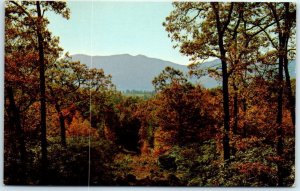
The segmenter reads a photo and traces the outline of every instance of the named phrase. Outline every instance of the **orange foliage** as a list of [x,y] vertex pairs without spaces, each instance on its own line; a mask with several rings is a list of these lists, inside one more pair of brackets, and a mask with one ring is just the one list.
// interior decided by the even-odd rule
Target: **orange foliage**
[[95,138],[98,137],[99,137],[99,135],[96,129],[92,128],[90,122],[82,117],[80,113],[77,111],[76,110],[74,117],[73,115],[72,121],[68,128],[67,129],[66,135],[69,137],[79,136],[86,137],[90,136]]
[[249,148],[254,147],[262,141],[262,138],[259,138],[255,136],[251,136],[251,137],[244,138],[236,137],[233,138],[234,146],[237,150],[238,151],[244,151],[248,149]]
[[158,156],[163,154],[172,148],[173,145],[176,144],[174,137],[176,137],[177,132],[175,131],[165,131],[161,129],[163,128],[159,128],[155,131],[154,136],[154,149],[153,154],[154,156]]
[[284,109],[283,112],[283,120],[282,125],[283,123],[283,129],[286,136],[295,136],[295,128],[292,123],[291,114],[290,116],[290,111],[289,111],[286,109]]
[[54,136],[59,136],[61,131],[60,128],[59,116],[52,105],[48,105],[47,110],[47,136],[53,137]]

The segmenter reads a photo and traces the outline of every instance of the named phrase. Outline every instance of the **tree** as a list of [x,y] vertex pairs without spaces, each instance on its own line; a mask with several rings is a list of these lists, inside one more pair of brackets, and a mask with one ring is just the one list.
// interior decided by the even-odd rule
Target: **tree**
[[183,84],[187,84],[188,82],[188,81],[182,72],[171,67],[166,67],[158,76],[153,79],[152,83],[156,91],[163,90],[167,88],[174,83]]
[[169,67],[168,67],[160,73],[158,76],[153,79],[153,84],[159,92],[156,97],[156,105],[157,109],[156,113],[157,125],[164,131],[168,132],[173,135],[171,142],[175,145],[177,144],[181,146],[199,140],[200,129],[209,126],[209,123],[214,124],[214,120],[211,118],[209,113],[205,112],[208,107],[206,105],[206,101],[205,97],[208,96],[203,89],[199,86],[195,87],[187,80],[182,72]]
[[92,105],[97,104],[101,105],[104,104],[103,99],[105,99],[105,93],[113,87],[111,81],[111,77],[105,75],[103,70],[94,68],[90,69],[85,65],[78,62],[73,62],[69,56],[65,54],[65,57],[57,60],[50,64],[48,69],[46,72],[47,77],[46,81],[49,89],[49,98],[50,102],[54,105],[59,118],[60,127],[61,131],[61,142],[62,146],[67,146],[66,137],[65,116],[63,111],[72,106],[73,105],[77,106],[82,105],[87,105],[84,107],[77,107],[81,112],[85,114],[85,117],[90,117],[90,111],[90,107],[86,107],[93,103]]
[[173,3],[175,8],[166,19],[164,25],[172,40],[178,43],[174,46],[180,48],[180,52],[188,56],[192,56],[191,59],[196,60],[201,59],[205,59],[209,57],[216,57],[221,59],[223,98],[223,107],[224,135],[223,139],[224,153],[224,160],[227,161],[230,157],[229,134],[230,127],[229,124],[230,117],[229,108],[229,97],[228,82],[230,73],[228,71],[228,59],[227,54],[230,43],[228,36],[230,23],[237,23],[238,18],[233,17],[235,10],[236,3],[200,3],[197,2],[193,3]]
[[[6,39],[5,48],[5,96],[6,104],[5,109],[8,120],[8,124],[5,119],[5,124],[10,128],[5,128],[5,131],[12,132],[12,134],[9,134],[9,139],[12,138],[11,142],[16,142],[12,140],[16,138],[17,147],[21,160],[25,164],[26,157],[26,152],[24,132],[23,131],[24,127],[21,123],[22,118],[21,116],[23,112],[27,110],[30,105],[36,100],[37,94],[36,89],[38,85],[34,82],[38,79],[36,77],[37,71],[34,66],[36,53],[33,47],[29,47],[32,42],[30,36],[26,35],[30,30],[29,26],[21,22],[16,16],[15,10],[11,7],[8,6],[6,12],[6,17],[5,22],[6,26],[5,41]],[[21,51],[26,48],[28,52]]]
[[[34,43],[38,52],[39,74],[40,101],[40,114],[41,135],[42,171],[45,174],[47,170],[47,149],[46,126],[46,98],[45,75],[45,71],[47,62],[45,56],[45,49],[47,46],[48,42],[45,41],[48,33],[47,28],[48,20],[44,17],[44,13],[49,10],[61,15],[65,18],[69,18],[69,10],[66,5],[66,2],[42,1],[43,2],[38,1],[34,2],[26,1],[9,1],[16,13],[20,16],[20,20],[25,23],[27,22],[32,26],[33,30],[31,35],[37,37],[37,42]],[[42,184],[46,183],[44,182],[46,178],[44,175],[42,178]]]
[[[285,74],[289,100],[289,105],[293,123],[295,126],[295,105],[293,95],[292,95],[290,79],[288,69],[288,54],[289,40],[293,32],[293,28],[295,28],[296,18],[296,13],[295,6],[287,2],[283,3],[267,3],[267,6],[270,12],[270,16],[273,18],[276,25],[274,33],[278,35],[277,39],[274,43],[274,39],[267,33],[266,34],[268,38],[271,42],[274,48],[276,49],[278,57],[278,77],[277,81],[278,85],[277,112],[277,120],[276,118],[277,126],[277,134],[278,138],[277,149],[277,153],[281,158],[283,155],[283,146],[284,144],[282,123],[283,113],[283,86],[284,88],[283,74],[285,69]],[[279,186],[283,186],[283,178],[282,173],[283,169],[279,163],[278,168]]]
[[78,89],[83,86],[87,86],[88,79],[87,78],[87,66],[81,64],[77,62],[71,62],[67,59],[62,59],[53,63],[51,67],[46,71],[48,82],[48,86],[50,95],[50,101],[54,104],[56,112],[58,113],[61,132],[61,142],[62,146],[66,146],[66,136],[65,117],[63,113],[63,109],[68,107],[72,104],[76,104],[79,100],[74,99],[73,93],[74,94],[78,93]]
[[150,148],[154,149],[154,133],[156,126],[157,128],[156,106],[155,102],[157,101],[156,99],[152,98],[152,99],[141,101],[137,106],[137,108],[134,114],[134,116],[138,118],[140,122],[141,126],[139,132],[139,139],[141,154],[147,154],[150,152]]

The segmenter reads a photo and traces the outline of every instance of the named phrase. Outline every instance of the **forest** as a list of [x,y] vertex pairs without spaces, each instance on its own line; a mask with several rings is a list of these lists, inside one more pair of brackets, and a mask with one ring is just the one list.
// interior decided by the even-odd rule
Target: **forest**
[[[5,50],[4,147],[4,185],[48,185],[115,186],[253,186],[258,187],[273,186],[288,187],[293,186],[295,177],[295,81],[290,75],[289,64],[296,60],[296,3],[285,2],[173,2],[171,11],[162,24],[169,38],[179,53],[190,58],[189,73],[185,73],[168,66],[152,81],[155,92],[130,91],[120,92],[111,81],[112,77],[101,69],[96,69],[79,62],[72,61],[71,57],[60,45],[60,38],[53,35],[48,26],[50,21],[45,13],[51,12],[67,20],[73,15],[66,1],[5,1]],[[193,83],[188,79],[192,76],[200,80],[206,74],[221,82],[221,86],[213,88],[204,88],[201,83]],[[219,64],[203,67],[203,61],[211,57],[219,59]]]

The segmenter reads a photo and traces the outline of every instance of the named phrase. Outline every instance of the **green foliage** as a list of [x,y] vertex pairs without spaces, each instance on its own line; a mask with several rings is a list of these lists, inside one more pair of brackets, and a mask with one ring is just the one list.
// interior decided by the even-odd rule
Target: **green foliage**
[[[276,150],[271,146],[262,143],[245,151],[237,152],[235,156],[226,166],[217,152],[216,144],[214,140],[210,140],[199,144],[191,144],[183,147],[177,146],[173,147],[165,156],[171,158],[175,158],[176,165],[177,167],[175,173],[178,178],[185,184],[191,186],[266,186],[276,186],[277,182],[277,167]],[[291,186],[293,183],[293,169],[289,168],[285,170],[288,174],[286,175],[285,184]],[[293,160],[287,159],[285,167],[292,167],[294,162]],[[171,168],[168,172],[172,172]]]
[[147,100],[153,97],[156,94],[152,91],[145,91],[131,90],[127,90],[121,93],[125,96],[132,97],[139,97],[145,99],[143,100]]
[[180,180],[186,184],[190,186],[208,186],[207,181],[213,177],[217,176],[219,168],[219,157],[216,151],[216,146],[213,140],[207,141],[202,144],[192,144],[181,147],[178,146],[173,148],[169,151],[169,155],[175,157],[176,159],[177,170],[176,173]]
[[[95,140],[89,140],[88,138],[68,139],[69,147],[63,147],[61,146],[59,137],[52,137],[49,141],[49,146],[48,150],[50,167],[47,173],[49,182],[54,185],[87,185],[89,165],[89,160],[90,158],[90,163],[91,175],[90,173],[91,180],[90,184],[104,185],[109,184],[113,179],[112,170],[116,168],[112,162],[113,159],[116,152],[116,147],[111,143],[103,139]],[[23,179],[21,184],[26,184],[33,185],[40,184],[40,170],[39,151],[40,149],[35,142],[31,142],[26,146],[29,148],[28,153],[28,160],[26,164],[22,166],[24,173],[22,177]],[[8,158],[5,169],[6,175],[5,184],[11,185],[17,183],[11,181],[17,181],[13,178],[15,171],[11,171],[14,167]],[[89,153],[91,154],[89,158]]]
[[174,84],[178,84],[187,85],[189,84],[187,79],[182,72],[171,67],[166,67],[158,76],[153,79],[152,83],[156,91],[163,90],[167,88],[171,85]]

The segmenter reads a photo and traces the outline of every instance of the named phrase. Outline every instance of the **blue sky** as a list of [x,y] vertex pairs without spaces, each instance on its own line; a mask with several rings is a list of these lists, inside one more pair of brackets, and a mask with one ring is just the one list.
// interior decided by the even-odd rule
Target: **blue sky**
[[49,27],[53,34],[60,37],[60,43],[63,48],[71,54],[107,55],[122,54],[127,53],[133,55],[141,54],[174,62],[180,64],[186,64],[189,62],[187,57],[181,55],[177,49],[173,49],[173,44],[170,39],[162,24],[172,9],[171,2],[123,2],[77,1],[69,1],[68,5],[71,11],[71,18],[66,20],[56,15],[49,14],[50,25]]

